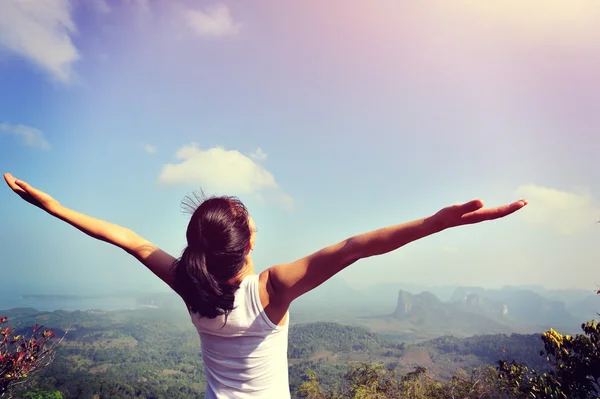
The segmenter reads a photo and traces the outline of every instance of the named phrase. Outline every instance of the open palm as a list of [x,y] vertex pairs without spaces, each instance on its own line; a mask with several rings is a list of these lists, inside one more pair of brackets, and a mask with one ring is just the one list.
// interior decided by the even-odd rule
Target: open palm
[[5,173],[3,176],[6,182],[11,189],[23,199],[31,204],[49,212],[53,210],[53,209],[60,204],[54,198],[40,190],[34,188],[27,183],[21,180],[18,180],[9,173]]

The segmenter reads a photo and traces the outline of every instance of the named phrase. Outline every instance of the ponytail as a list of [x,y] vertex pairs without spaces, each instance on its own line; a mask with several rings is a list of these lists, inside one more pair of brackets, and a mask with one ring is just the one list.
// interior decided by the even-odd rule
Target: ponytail
[[190,312],[211,319],[224,315],[226,321],[229,314],[234,308],[235,293],[240,285],[229,283],[244,267],[252,235],[249,225],[249,217],[245,206],[235,197],[212,197],[202,201],[193,212],[186,232],[187,246],[182,255],[174,264],[174,290],[182,296]]
[[239,286],[219,281],[209,270],[207,266],[207,258],[211,257],[206,249],[192,248],[189,245],[184,251],[181,257],[174,265],[175,281],[175,289],[182,297],[191,312],[210,319],[223,315],[227,316],[234,308],[234,294]]

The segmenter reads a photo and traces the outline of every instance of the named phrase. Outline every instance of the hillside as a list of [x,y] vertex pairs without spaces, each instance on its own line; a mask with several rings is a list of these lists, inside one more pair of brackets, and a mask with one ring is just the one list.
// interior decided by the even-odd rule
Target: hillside
[[[151,308],[142,310],[106,312],[95,311],[83,312],[38,312],[33,309],[14,309],[6,314],[24,331],[35,322],[52,328],[60,335],[68,330],[65,340],[58,350],[56,361],[49,367],[33,377],[34,387],[49,390],[59,390],[67,398],[119,397],[124,398],[188,398],[200,395],[205,383],[197,334],[183,313]],[[539,353],[541,342],[536,335],[487,335],[465,339],[444,337],[431,341],[412,344],[382,336],[362,327],[342,325],[330,322],[295,325],[290,328],[289,356],[291,389],[295,389],[301,384],[308,368],[317,370],[324,384],[336,384],[345,372],[348,362],[366,361],[377,362],[402,372],[412,371],[415,366],[424,366],[435,377],[449,378],[460,369],[469,370],[482,364],[493,364],[500,359],[509,360],[513,357],[534,363],[540,361]]]

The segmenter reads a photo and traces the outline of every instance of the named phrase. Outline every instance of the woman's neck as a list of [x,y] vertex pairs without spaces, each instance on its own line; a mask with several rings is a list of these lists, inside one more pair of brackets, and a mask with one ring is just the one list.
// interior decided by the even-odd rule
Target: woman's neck
[[230,280],[229,282],[233,284],[238,284],[242,282],[247,276],[256,274],[255,273],[254,268],[251,256],[249,253],[246,258],[245,263],[243,267],[237,275],[231,279]]

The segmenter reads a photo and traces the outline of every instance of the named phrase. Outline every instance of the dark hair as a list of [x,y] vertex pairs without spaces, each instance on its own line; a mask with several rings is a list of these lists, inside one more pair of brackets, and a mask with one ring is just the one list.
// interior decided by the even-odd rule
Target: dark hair
[[[203,198],[198,205],[188,197],[188,201],[182,204],[189,210],[194,210],[187,228],[187,245],[180,258],[174,264],[174,288],[182,297],[191,312],[212,319],[224,314],[226,318],[234,308],[234,295],[239,285],[228,282],[241,271],[250,248],[251,231],[247,209],[237,197],[217,197]],[[196,195],[196,200],[202,199]]]

